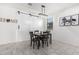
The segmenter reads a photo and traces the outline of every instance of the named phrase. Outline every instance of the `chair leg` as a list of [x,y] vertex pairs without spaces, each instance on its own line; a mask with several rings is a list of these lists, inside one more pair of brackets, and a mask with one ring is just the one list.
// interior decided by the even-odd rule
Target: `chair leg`
[[48,44],[46,43],[48,42],[44,41],[44,45]]
[[48,46],[48,40],[47,42],[47,48]]
[[32,39],[31,42],[30,46],[32,46]]
[[40,41],[38,41],[37,49],[38,48],[39,50],[40,45]]
[[44,40],[42,40],[42,46],[44,49]]
[[50,44],[52,44],[52,35],[50,33]]
[[35,47],[35,42],[33,42],[33,50]]
[[37,40],[36,42],[36,46],[38,44]]

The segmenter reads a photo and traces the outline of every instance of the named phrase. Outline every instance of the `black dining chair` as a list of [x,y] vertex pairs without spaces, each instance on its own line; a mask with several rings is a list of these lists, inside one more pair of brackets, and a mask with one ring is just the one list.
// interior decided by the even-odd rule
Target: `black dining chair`
[[48,47],[48,45],[49,33],[45,31],[44,33],[43,31],[43,36],[44,34],[43,39],[43,43],[45,46],[45,43]]
[[32,46],[32,42],[34,38],[33,36],[33,32],[29,32],[31,41],[30,46]]
[[39,30],[35,30],[34,32],[37,33],[35,32],[39,32]]
[[33,32],[28,32],[30,33],[30,37],[31,41],[30,46],[34,46],[33,47],[34,50],[35,46],[37,46],[38,50],[40,45],[39,42],[39,37],[33,34]]
[[50,41],[49,41],[51,45],[52,43],[52,34],[50,32],[49,37]]

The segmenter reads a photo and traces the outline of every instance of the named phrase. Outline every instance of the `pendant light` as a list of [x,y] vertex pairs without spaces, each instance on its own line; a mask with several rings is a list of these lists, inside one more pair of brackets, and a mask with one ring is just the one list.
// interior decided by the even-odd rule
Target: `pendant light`
[[42,13],[37,14],[43,16],[49,16],[45,14],[45,5],[41,5],[41,9]]

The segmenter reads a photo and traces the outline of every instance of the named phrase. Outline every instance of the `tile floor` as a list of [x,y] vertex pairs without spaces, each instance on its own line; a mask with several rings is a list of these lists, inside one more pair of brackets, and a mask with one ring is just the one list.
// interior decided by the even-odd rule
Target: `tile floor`
[[32,47],[30,47],[30,43],[29,45],[30,41],[26,41],[17,43],[8,44],[4,45],[0,45],[0,55],[79,55],[79,47],[74,46],[64,43],[57,41],[53,40],[52,45],[51,45],[48,47],[41,48],[41,46],[39,50],[35,48],[36,49],[32,49]]

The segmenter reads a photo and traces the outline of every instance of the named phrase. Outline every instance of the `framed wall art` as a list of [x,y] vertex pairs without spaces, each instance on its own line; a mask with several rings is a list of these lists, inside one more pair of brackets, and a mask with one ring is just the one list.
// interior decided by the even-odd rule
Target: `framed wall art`
[[74,15],[71,16],[72,22],[72,26],[75,26],[79,24],[79,20],[78,17],[79,19],[78,14]]
[[59,21],[60,26],[71,26],[71,16],[67,16],[65,17],[61,17]]
[[10,19],[4,18],[0,18],[0,22],[4,22],[11,23],[17,23],[17,19]]
[[78,26],[79,24],[79,14],[77,14],[73,15],[64,17],[60,17],[59,21],[59,25],[62,26]]
[[60,17],[59,21],[59,25],[62,26],[66,25],[65,24],[62,19],[64,19],[64,17]]

